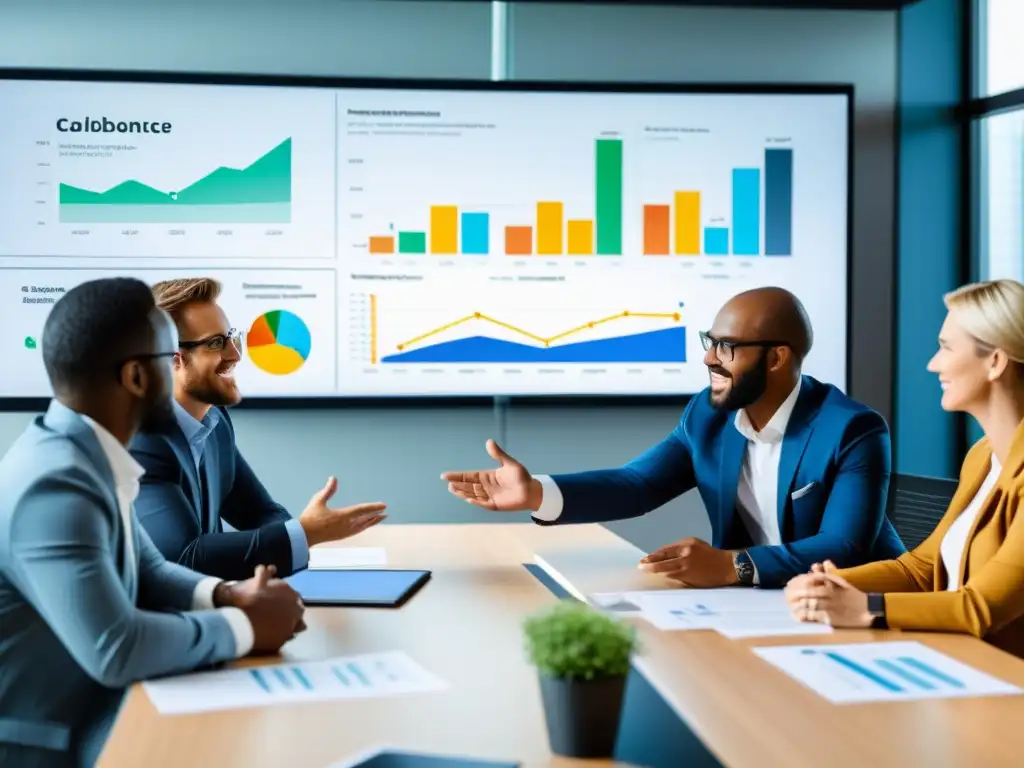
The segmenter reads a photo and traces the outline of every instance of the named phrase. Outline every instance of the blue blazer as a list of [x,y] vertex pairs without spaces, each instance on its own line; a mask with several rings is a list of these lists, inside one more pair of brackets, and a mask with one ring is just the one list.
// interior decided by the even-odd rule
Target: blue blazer
[[[175,425],[168,434],[138,433],[130,445],[132,456],[146,469],[136,507],[138,517],[155,544],[167,559],[203,573],[229,580],[242,580],[252,577],[257,565],[276,565],[278,577],[293,574],[291,542],[285,524],[293,518],[284,508],[275,502],[237,449],[234,430],[226,409],[219,408],[220,420],[206,439],[201,470],[197,471],[191,449],[182,430]],[[223,521],[229,523],[236,531],[224,532]]]
[[[834,387],[805,376],[783,440],[778,483],[778,519],[783,545],[754,547],[736,507],[737,490],[747,442],[734,425],[735,412],[712,408],[707,390],[692,398],[675,430],[661,442],[621,468],[552,476],[563,496],[563,509],[556,523],[602,522],[639,516],[657,508],[696,486],[710,516],[713,546],[723,549],[747,549],[757,569],[761,587],[780,587],[797,574],[807,572],[813,563],[830,559],[840,568],[897,557],[907,550],[885,514],[890,473],[891,449],[887,423],[878,413],[849,398]],[[811,489],[792,499],[793,491]]]
[[[237,648],[228,620],[217,610],[191,611],[200,575],[165,561],[138,525],[124,526],[110,464],[92,428],[75,412],[54,401],[45,415],[34,419],[0,462],[0,765],[95,766],[127,685],[135,681],[193,669],[235,658]],[[126,563],[124,537],[132,537],[136,563]]]

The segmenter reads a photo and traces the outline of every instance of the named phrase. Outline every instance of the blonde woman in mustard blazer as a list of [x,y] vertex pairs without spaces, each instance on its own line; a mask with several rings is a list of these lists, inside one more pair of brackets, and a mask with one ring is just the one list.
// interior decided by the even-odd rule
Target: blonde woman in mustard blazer
[[837,627],[885,627],[971,634],[1024,658],[1024,286],[1014,280],[1001,280],[967,285],[944,297],[948,313],[939,337],[939,349],[927,367],[939,376],[944,410],[966,412],[976,419],[986,435],[971,448],[962,465],[958,488],[947,512],[933,533],[917,548],[897,558],[836,571],[830,563],[814,566],[811,573],[794,577],[786,587],[786,597],[794,615],[801,620],[827,623]]

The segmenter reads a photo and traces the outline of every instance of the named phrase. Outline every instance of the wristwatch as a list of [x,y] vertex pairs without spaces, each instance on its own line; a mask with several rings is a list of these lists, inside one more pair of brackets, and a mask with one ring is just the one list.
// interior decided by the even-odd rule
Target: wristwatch
[[736,575],[740,584],[745,585],[753,585],[754,577],[754,566],[751,559],[746,551],[742,550],[733,553],[733,562]]
[[872,619],[871,628],[884,629],[888,627],[886,619],[885,595],[880,593],[869,593],[867,596],[868,612]]

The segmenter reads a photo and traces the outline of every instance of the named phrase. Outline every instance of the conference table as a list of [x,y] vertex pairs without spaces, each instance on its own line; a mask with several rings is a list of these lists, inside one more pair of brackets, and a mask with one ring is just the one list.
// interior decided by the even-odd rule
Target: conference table
[[[325,768],[380,746],[555,767],[649,765],[808,768],[859,766],[1006,766],[1024,764],[1024,696],[843,705],[832,704],[756,656],[751,648],[779,644],[839,643],[913,639],[1023,688],[1024,662],[974,638],[939,634],[844,630],[825,635],[730,640],[712,631],[659,631],[645,621],[634,619],[642,645],[628,689],[622,729],[640,729],[641,755],[663,751],[662,758],[581,761],[555,757],[549,749],[537,676],[526,657],[521,622],[565,596],[580,599],[598,592],[675,588],[670,581],[636,569],[643,552],[600,525],[541,527],[529,523],[469,525],[382,525],[363,534],[351,546],[386,548],[389,567],[432,569],[432,580],[401,609],[307,608],[307,629],[275,656],[236,662],[245,665],[314,660],[357,653],[401,650],[450,684],[446,690],[389,698],[281,705],[189,715],[161,716],[140,685],[130,689],[99,764],[110,768],[180,766]],[[643,684],[650,684],[672,723],[653,711],[654,704],[629,703]]]

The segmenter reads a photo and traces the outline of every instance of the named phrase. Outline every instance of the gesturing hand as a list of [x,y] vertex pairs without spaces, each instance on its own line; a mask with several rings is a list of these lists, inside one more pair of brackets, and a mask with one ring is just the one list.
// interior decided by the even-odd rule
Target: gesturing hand
[[379,502],[358,504],[341,508],[330,508],[328,503],[337,490],[338,484],[336,478],[330,477],[325,486],[312,497],[309,503],[298,519],[305,533],[309,546],[332,541],[337,541],[353,536],[382,521],[387,516],[382,513],[387,505]]
[[662,575],[691,587],[714,587],[735,585],[738,581],[731,551],[716,549],[701,539],[689,538],[661,548],[641,559],[639,567],[648,572]]
[[245,612],[253,628],[254,638],[253,651],[274,653],[306,627],[303,621],[304,607],[300,596],[288,583],[273,577],[276,571],[275,567],[259,565],[253,578],[232,585],[221,603],[240,608]]
[[444,472],[440,478],[448,482],[448,488],[451,493],[471,504],[490,510],[507,511],[538,510],[542,497],[542,488],[525,467],[505,452],[492,440],[488,440],[486,446],[488,455],[500,464],[498,468],[489,470]]

